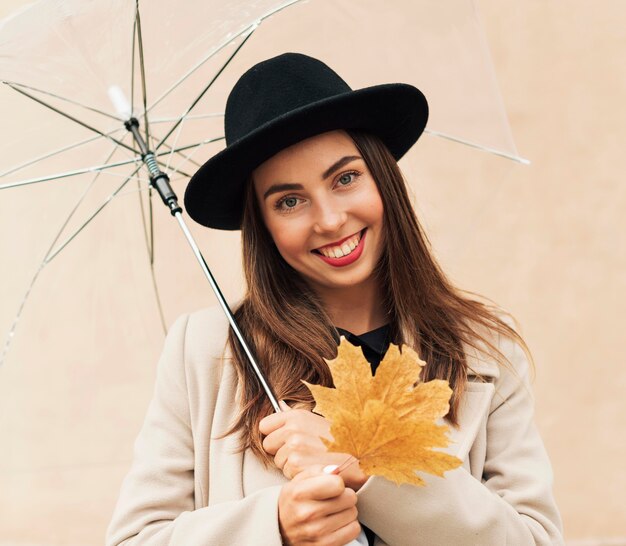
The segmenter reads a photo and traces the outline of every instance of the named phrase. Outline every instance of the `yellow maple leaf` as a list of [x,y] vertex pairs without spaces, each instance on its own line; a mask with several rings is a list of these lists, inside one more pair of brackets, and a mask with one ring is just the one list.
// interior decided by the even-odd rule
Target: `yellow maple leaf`
[[400,348],[392,343],[377,369],[376,376],[372,376],[370,366],[359,348],[352,345],[342,337],[336,358],[327,362],[331,372],[335,389],[304,382],[311,391],[316,402],[315,411],[330,420],[332,440],[322,439],[329,451],[345,453],[355,456],[365,474],[383,476],[397,483],[425,484],[415,472],[420,471],[442,476],[444,472],[458,467],[462,462],[458,458],[432,449],[446,447],[449,443],[447,435],[448,427],[434,422],[447,413],[452,392],[446,380],[419,382],[424,363],[410,347]]
[[[398,345],[390,344],[388,351],[376,370],[376,374],[372,380],[373,390],[369,393],[372,397],[377,398],[390,405],[399,413],[400,418],[412,417],[434,420],[447,414],[449,407],[449,402],[452,392],[446,380],[434,380],[424,383],[420,382],[413,388],[418,379],[425,364],[413,349],[405,345],[400,353]],[[367,364],[369,372],[372,368]]]

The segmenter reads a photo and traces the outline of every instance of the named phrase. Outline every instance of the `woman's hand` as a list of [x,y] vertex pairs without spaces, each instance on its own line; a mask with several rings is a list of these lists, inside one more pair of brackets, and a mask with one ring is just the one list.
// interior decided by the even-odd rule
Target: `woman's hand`
[[278,514],[280,531],[284,544],[292,546],[307,545],[342,546],[357,538],[361,529],[357,517],[357,494],[346,486],[340,476],[323,473],[321,465],[317,465],[299,473],[295,478],[284,485],[281,489],[278,501]]
[[[312,465],[328,465],[332,464],[340,466],[352,457],[348,454],[328,452],[320,437],[331,439],[329,422],[324,418],[310,411],[299,409],[291,409],[285,402],[280,401],[281,407],[284,411],[270,415],[260,421],[260,432],[266,436],[263,442],[263,447],[268,454],[274,456],[274,462],[287,478],[291,479]],[[347,487],[357,492],[368,478],[360,469],[356,461],[340,473]]]

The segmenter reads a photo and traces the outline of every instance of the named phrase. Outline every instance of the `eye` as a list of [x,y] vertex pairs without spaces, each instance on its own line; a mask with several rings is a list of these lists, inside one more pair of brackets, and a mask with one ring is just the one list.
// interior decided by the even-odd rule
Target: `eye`
[[359,173],[355,171],[351,171],[349,172],[343,173],[337,180],[338,185],[343,186],[347,186],[351,184],[359,175],[361,173]]
[[275,209],[282,212],[289,212],[293,210],[297,206],[298,202],[298,198],[291,196],[287,196],[280,199],[275,203],[274,208]]

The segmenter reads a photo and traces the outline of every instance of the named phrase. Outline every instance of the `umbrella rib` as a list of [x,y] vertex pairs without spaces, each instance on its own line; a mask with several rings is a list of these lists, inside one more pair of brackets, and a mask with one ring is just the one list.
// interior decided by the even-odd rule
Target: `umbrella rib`
[[185,173],[179,170],[187,161],[199,166],[192,158],[194,153],[199,152],[200,147],[206,144],[217,141],[222,139],[224,137],[218,137],[220,138],[210,139],[206,140],[200,143],[183,147],[186,149],[193,147],[197,148],[188,156],[182,156],[186,158],[181,164],[173,169],[170,173],[172,175],[177,173],[189,177]]
[[[43,259],[40,263],[29,284],[23,296],[6,338],[0,354],[0,366],[4,363],[18,324],[29,296],[40,274],[44,268],[51,260],[55,256],[67,245],[68,241],[52,255],[51,253],[56,243],[78,208],[82,203],[102,172],[98,171],[94,176],[92,180],[80,196],[53,239]],[[113,149],[104,161],[108,161],[119,147],[115,144]],[[114,192],[117,193],[127,183],[128,179]],[[136,174],[141,166],[140,166],[130,175],[129,179]],[[75,237],[77,233],[72,236],[70,240]],[[87,223],[93,219],[94,215]]]
[[[12,188],[70,177],[93,172],[102,172],[108,169],[126,165],[133,163],[139,162],[140,158],[132,158],[134,159],[125,160],[114,163],[103,164],[73,171],[69,171],[52,175],[24,180],[0,185],[0,190]],[[182,146],[173,150],[175,152],[179,152],[198,147],[223,139],[224,137],[211,138],[198,143]],[[181,174],[189,178],[190,175],[178,169],[174,169],[173,172]],[[167,151],[157,154],[157,157],[168,155],[173,152]],[[183,156],[186,160],[190,160],[187,156]],[[159,162],[160,165],[164,165],[163,162]]]
[[424,132],[442,138],[459,143],[508,159],[527,165],[531,164],[530,160],[489,147],[476,144],[466,140],[433,130],[425,129]]
[[144,115],[145,137],[146,146],[150,147],[150,143],[149,124],[147,108],[147,95],[146,82],[144,58],[143,41],[142,37],[141,22],[139,8],[139,0],[136,0],[136,9],[135,26],[137,33],[137,42],[139,54],[139,60],[141,80]]
[[161,300],[154,268],[154,233],[153,214],[152,197],[153,191],[152,186],[148,186],[149,221],[149,231],[146,218],[141,187],[138,179],[137,183],[139,196],[139,203],[142,223],[145,242],[148,253],[152,283],[161,324],[164,334],[168,333]]
[[[114,163],[104,164],[97,166],[80,169],[73,171],[69,171],[52,175],[13,182],[0,185],[0,190],[49,181],[85,174],[92,172],[106,172],[107,169],[113,168],[139,162],[140,158],[132,158],[134,159],[125,160]],[[125,176],[112,173],[106,173],[116,176]]]
[[63,101],[104,116],[117,121],[120,121],[118,117],[101,110],[81,103],[63,96],[47,91],[41,89],[16,82],[3,81],[4,84],[17,90],[16,88],[25,89],[43,94]]
[[138,11],[138,0],[136,0],[135,21],[133,25],[132,43],[131,50],[131,79],[130,83],[131,95],[130,99],[131,101],[131,113],[134,112],[134,95],[135,73],[135,50],[136,30],[136,26],[137,22],[136,19]]
[[155,102],[151,104],[148,110],[150,110],[163,100],[189,77],[217,53],[241,36],[249,32],[253,32],[263,20],[288,7],[303,0],[291,0],[278,7],[262,16],[254,22],[218,46],[203,59],[201,60],[160,96]]
[[[149,259],[152,261],[153,257],[150,240],[148,235],[147,226],[145,215],[143,199],[142,190],[139,179],[137,179],[137,188],[139,200],[141,217],[144,235],[145,244],[149,255]],[[151,197],[151,193],[152,187],[148,186],[149,196],[149,200]]]
[[[223,117],[225,113],[221,112],[219,113],[199,114],[186,116],[187,120],[196,120],[205,119],[213,117]],[[163,123],[167,123],[172,122],[178,120],[178,117],[171,117],[169,118],[154,118],[150,121],[153,125]]]
[[[202,165],[191,158],[191,156],[183,154],[178,150],[173,148],[169,145],[165,144],[167,151],[162,154],[164,155],[168,154],[172,154],[174,153],[181,157],[186,161],[190,162],[190,163],[199,168]],[[157,154],[158,157],[161,154]]]
[[[49,256],[58,240],[66,227],[78,208],[82,203],[89,192],[99,177],[104,172],[100,171],[94,174],[94,176],[92,180],[79,198],[60,228],[47,251],[44,257],[44,262]],[[104,161],[109,161],[118,148],[115,144],[113,148]]]
[[[164,168],[167,172],[168,165],[165,162],[157,160],[157,164]],[[189,178],[191,177],[191,175],[183,171],[175,171]],[[155,157],[172,154],[170,153],[173,153],[168,151],[162,154],[155,154]]]
[[61,115],[90,130],[128,150],[136,154],[138,154],[137,150],[119,140],[114,138],[67,113],[60,110],[39,98],[38,98],[9,82],[4,82],[10,87],[19,93],[20,93]]
[[[152,250],[150,246],[150,241],[148,237],[148,227],[146,223],[146,214],[143,207],[143,198],[141,186],[138,178],[137,180],[137,191],[139,195],[139,210],[141,213],[141,224],[143,227],[143,233],[144,239],[146,243],[146,247],[148,250],[148,254],[151,258],[152,254]],[[148,193],[151,194],[152,192],[152,186],[148,186]]]
[[154,293],[162,328],[164,335],[167,334],[167,327],[164,314],[159,290],[154,267],[154,229],[153,216],[152,187],[150,187],[148,196],[149,202],[150,249],[150,269]]
[[45,263],[49,263],[53,259],[94,219],[118,194],[134,176],[141,169],[142,165],[138,165],[125,179],[120,186],[115,189],[85,222],[70,235],[55,251],[46,258]]
[[[102,174],[112,174],[103,170],[139,161],[136,158],[111,164],[107,163],[120,146],[114,138],[114,148],[105,160],[105,164],[98,167],[93,167],[68,173],[64,173],[40,179],[32,179],[30,183],[58,178],[96,171],[93,179],[82,194],[54,238],[44,258],[34,275],[23,297],[0,354],[0,366],[4,363],[24,308],[32,290],[42,270],[72,242],[78,234],[84,230],[91,221],[96,217],[139,171],[142,165],[137,165],[133,172],[125,178],[124,182],[109,196],[87,220],[58,247],[52,252],[53,248],[72,217],[98,178]],[[154,227],[152,211],[152,200],[150,199],[150,243],[149,253],[151,274],[156,301],[163,330],[166,333],[166,325],[157,281],[154,269]],[[172,151],[162,152],[157,155],[163,155],[175,153],[194,148],[198,149],[204,145],[224,138],[218,137],[178,148],[173,148]],[[3,185],[0,189],[30,182],[23,181],[20,183]],[[184,156],[186,161],[192,158]],[[75,147],[81,143],[70,146]],[[141,197],[141,188],[139,192]]]
[[[0,173],[0,178],[8,175],[34,164],[59,154],[81,146],[102,138],[102,137],[98,135],[87,139],[83,140],[64,147],[53,151],[33,159],[27,162],[12,168],[4,172]],[[122,130],[123,129],[118,128],[106,134],[111,135]]]
[[158,143],[154,150],[157,151],[160,147],[163,144],[182,122],[186,115],[192,110],[221,74],[239,51],[252,35],[255,29],[252,29],[249,33],[237,47],[214,76],[194,100],[184,113],[183,113],[166,134]]
[[[222,135],[221,137],[217,137],[209,139],[206,139],[198,143],[191,144],[182,146],[173,150],[177,152],[184,151],[193,148],[195,148],[221,140],[225,139]],[[159,156],[167,154],[171,152],[162,152],[155,155]]]
[[171,146],[171,151],[167,157],[166,166],[166,172],[168,172],[170,168],[171,162],[173,157],[176,152],[173,151],[178,144],[183,128],[184,124],[186,121],[186,117],[181,120],[178,126],[178,128],[176,132],[176,136]]
[[154,102],[149,106],[148,111],[149,112],[170,94],[180,86],[186,79],[192,75],[216,54],[228,45],[246,33],[254,30],[253,26],[250,25],[234,36],[218,46],[212,51],[205,58],[200,61],[170,87]]

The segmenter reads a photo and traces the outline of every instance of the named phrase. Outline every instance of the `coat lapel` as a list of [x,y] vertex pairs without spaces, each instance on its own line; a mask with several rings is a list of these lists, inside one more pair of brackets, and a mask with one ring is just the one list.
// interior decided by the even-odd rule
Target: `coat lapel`
[[442,421],[450,427],[449,436],[451,443],[444,451],[465,461],[476,439],[478,433],[486,424],[495,390],[494,383],[499,374],[498,365],[491,359],[485,359],[475,348],[465,345],[468,368],[468,379],[459,410],[458,427],[451,425],[447,419]]
[[488,416],[492,398],[495,390],[493,383],[468,382],[460,408],[459,417],[459,427],[452,426],[446,418],[445,422],[449,427],[450,445],[444,451],[461,459],[465,460],[476,438],[478,432],[485,423]]

